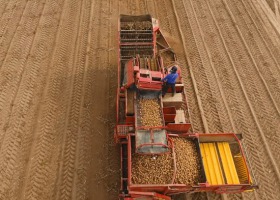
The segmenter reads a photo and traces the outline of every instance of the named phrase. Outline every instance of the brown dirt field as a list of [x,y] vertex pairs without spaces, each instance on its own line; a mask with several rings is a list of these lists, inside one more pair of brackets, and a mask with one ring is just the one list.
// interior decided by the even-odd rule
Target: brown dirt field
[[251,168],[260,189],[253,192],[241,194],[219,195],[208,193],[186,195],[186,199],[198,200],[203,199],[221,199],[225,200],[248,199],[280,199],[280,64],[280,25],[273,14],[268,14],[263,6],[266,1],[226,0],[160,0],[70,0],[0,0],[0,200],[56,199],[117,199],[119,186],[120,166],[119,147],[114,144],[113,133],[115,118],[115,92],[117,84],[117,23],[119,14],[144,14],[149,13],[160,20],[162,30],[167,36],[177,55],[182,67],[189,101],[191,123],[195,132],[242,132]]

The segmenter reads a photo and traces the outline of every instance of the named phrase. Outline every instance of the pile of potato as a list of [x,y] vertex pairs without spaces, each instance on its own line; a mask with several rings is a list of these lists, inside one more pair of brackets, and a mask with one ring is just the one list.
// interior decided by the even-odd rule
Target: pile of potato
[[[172,149],[170,152],[162,155],[158,155],[154,157],[150,155],[143,155],[134,153],[132,156],[132,183],[137,184],[171,184],[174,172],[174,163],[172,155]],[[179,138],[171,137],[174,144],[174,149],[176,157],[176,167],[177,169],[174,184],[178,184],[195,185],[199,182],[201,169],[202,169],[200,164],[197,150],[193,141],[185,138]]]
[[132,183],[137,184],[170,184],[172,180],[173,174],[173,164],[171,152],[169,152],[169,153],[161,155],[154,156],[148,155],[133,154],[132,157]]
[[139,100],[140,112],[140,119],[142,126],[154,127],[158,126],[162,126],[163,124],[162,118],[162,114],[160,106],[157,99],[141,99]]
[[180,184],[193,185],[198,183],[199,182],[200,172],[201,168],[198,155],[195,144],[192,140],[190,140],[183,138],[172,138],[174,144],[176,157],[176,163],[177,171],[175,181],[175,183]]

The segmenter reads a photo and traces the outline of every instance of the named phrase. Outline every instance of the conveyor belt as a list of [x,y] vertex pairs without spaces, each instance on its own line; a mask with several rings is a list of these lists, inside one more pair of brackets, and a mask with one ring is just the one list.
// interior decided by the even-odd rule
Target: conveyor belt
[[[234,159],[236,166],[237,173],[241,184],[253,183],[252,182],[252,181],[249,174],[248,175],[248,170],[247,172],[245,161],[241,154],[240,153],[236,155],[235,154]],[[249,181],[248,179],[249,176]]]
[[221,159],[222,164],[226,178],[227,184],[239,184],[239,181],[237,173],[233,159],[229,144],[228,142],[218,142],[217,144],[219,151],[219,152]]
[[219,142],[215,143],[200,143],[200,147],[206,175],[207,180],[211,185],[228,184],[240,184],[239,179],[230,148],[229,143],[225,142]]
[[222,171],[219,160],[218,153],[216,148],[215,143],[200,143],[200,147],[206,175],[206,177],[208,181],[211,185],[215,185],[224,184],[224,180]]

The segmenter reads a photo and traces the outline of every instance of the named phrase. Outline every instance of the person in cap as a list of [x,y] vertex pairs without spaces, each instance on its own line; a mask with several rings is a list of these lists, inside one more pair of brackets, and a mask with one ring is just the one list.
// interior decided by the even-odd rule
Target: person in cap
[[178,77],[177,68],[176,66],[173,66],[170,71],[170,74],[169,74],[164,78],[162,80],[165,84],[163,86],[162,93],[162,97],[164,97],[168,89],[171,87],[172,91],[172,96],[176,95],[175,94],[175,85],[177,77]]

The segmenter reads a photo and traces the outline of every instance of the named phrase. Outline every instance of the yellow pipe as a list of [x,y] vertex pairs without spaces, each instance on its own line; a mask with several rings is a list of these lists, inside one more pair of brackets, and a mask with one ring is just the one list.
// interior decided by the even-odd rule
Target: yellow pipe
[[207,181],[212,185],[224,184],[224,179],[221,168],[215,143],[200,143],[200,145],[202,156],[203,162],[204,164]]
[[228,184],[238,184],[240,183],[239,180],[235,166],[230,148],[229,143],[227,142],[219,142],[217,143],[221,159],[221,160],[226,178]]

